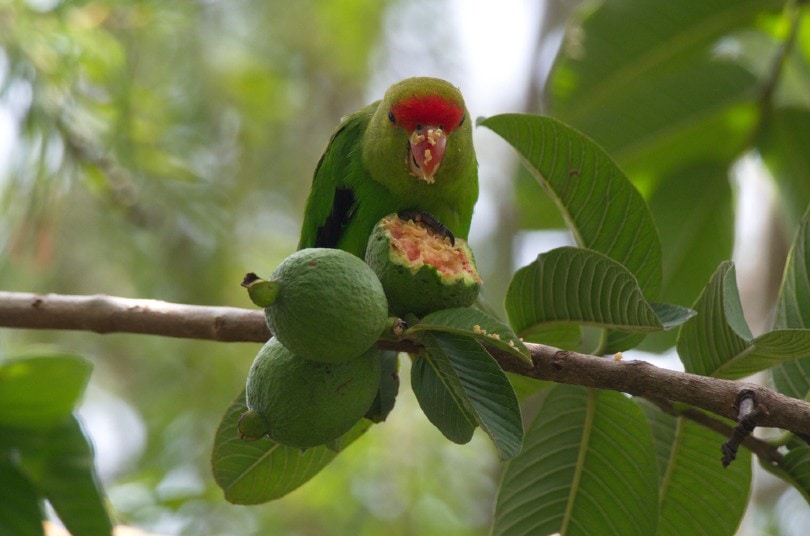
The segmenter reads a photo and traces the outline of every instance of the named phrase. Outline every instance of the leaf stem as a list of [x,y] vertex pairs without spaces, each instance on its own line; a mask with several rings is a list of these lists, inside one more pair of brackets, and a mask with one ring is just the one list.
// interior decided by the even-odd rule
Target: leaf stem
[[566,502],[566,509],[563,516],[562,525],[560,529],[560,534],[566,534],[569,523],[573,516],[572,514],[579,491],[579,485],[582,475],[584,469],[587,465],[585,459],[589,450],[589,445],[593,428],[593,419],[596,412],[596,407],[597,397],[595,391],[591,390],[588,393],[588,398],[585,416],[585,421],[582,426],[583,435],[581,439],[575,467],[575,472],[570,486],[568,499]]

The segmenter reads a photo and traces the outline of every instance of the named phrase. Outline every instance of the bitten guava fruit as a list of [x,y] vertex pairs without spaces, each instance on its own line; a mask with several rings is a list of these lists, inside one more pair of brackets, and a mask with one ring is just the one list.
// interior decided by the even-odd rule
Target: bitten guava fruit
[[350,430],[368,411],[376,397],[380,381],[380,350],[374,347],[350,360],[339,363],[324,363],[307,360],[293,353],[274,337],[265,344],[254,359],[246,381],[246,403],[249,410],[240,417],[238,426],[241,437],[247,440],[268,436],[278,443],[299,448],[308,448],[329,443]]
[[266,281],[250,273],[243,282],[255,304],[264,308],[267,321],[271,331],[278,340],[298,356],[309,360],[330,363],[339,363],[355,357],[369,349],[378,339],[386,325],[388,314],[387,300],[379,279],[363,260],[342,250],[322,248],[310,248],[295,252],[284,260]]
[[370,236],[365,257],[366,261],[379,278],[385,291],[391,313],[400,317],[408,313],[420,316],[440,309],[471,306],[477,298],[482,281],[475,266],[472,251],[463,239],[456,239],[454,244],[448,236],[424,222],[401,218],[396,214],[391,214],[379,221]]

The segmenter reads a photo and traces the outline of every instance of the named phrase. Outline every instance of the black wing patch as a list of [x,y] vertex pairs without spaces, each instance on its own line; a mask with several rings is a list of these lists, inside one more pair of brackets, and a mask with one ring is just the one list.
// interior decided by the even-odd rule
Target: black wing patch
[[325,222],[317,230],[314,247],[320,247],[335,248],[354,212],[355,208],[355,198],[352,190],[337,188],[335,193],[331,212]]

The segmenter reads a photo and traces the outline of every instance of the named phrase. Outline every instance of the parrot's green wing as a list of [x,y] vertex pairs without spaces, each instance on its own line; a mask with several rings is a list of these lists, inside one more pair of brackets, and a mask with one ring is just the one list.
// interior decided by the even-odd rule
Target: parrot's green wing
[[344,118],[331,138],[317,165],[314,175],[312,185],[305,212],[299,244],[299,249],[310,247],[336,247],[357,207],[357,196],[351,184],[357,184],[356,179],[351,181],[349,176],[366,173],[362,165],[362,139],[370,118],[379,103],[376,102]]

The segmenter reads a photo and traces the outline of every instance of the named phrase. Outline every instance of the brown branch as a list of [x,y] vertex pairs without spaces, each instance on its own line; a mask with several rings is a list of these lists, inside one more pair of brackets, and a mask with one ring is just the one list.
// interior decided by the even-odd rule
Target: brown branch
[[123,298],[103,295],[86,296],[5,292],[0,291],[0,327],[91,331],[102,334],[119,332],[147,334],[183,338],[215,340],[226,342],[265,342],[270,335],[261,311],[227,307],[201,306],[171,303],[157,300]]
[[531,369],[525,369],[518,361],[499,354],[496,358],[505,370],[535,378],[563,383],[615,390],[650,399],[661,398],[694,406],[737,421],[736,401],[740,392],[750,390],[755,394],[761,411],[756,424],[760,426],[780,428],[804,435],[810,428],[810,403],[783,395],[760,385],[741,381],[734,381],[663,369],[643,361],[617,361],[566,351],[540,344],[527,344],[532,353],[534,365]]
[[[493,355],[504,370],[537,379],[618,391],[655,400],[662,399],[687,404],[736,421],[738,417],[736,403],[740,393],[747,390],[755,395],[759,411],[755,425],[785,429],[804,436],[810,435],[810,403],[785,396],[759,385],[747,382],[725,380],[659,368],[644,361],[617,361],[563,350],[540,344],[527,344],[533,356],[533,367],[528,366],[507,353],[491,348]],[[151,300],[131,299],[99,295],[81,296],[0,292],[0,327],[39,329],[62,329],[92,331],[98,333],[124,332],[231,342],[264,342],[270,335],[262,311],[236,308],[187,305]],[[400,343],[380,342],[380,347],[405,351],[414,351],[414,342],[404,341]]]

